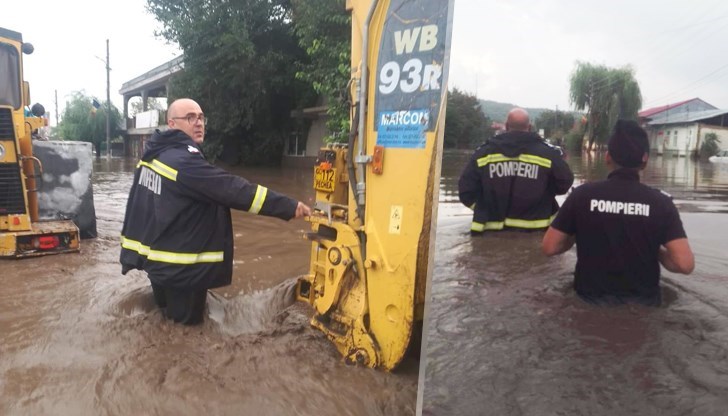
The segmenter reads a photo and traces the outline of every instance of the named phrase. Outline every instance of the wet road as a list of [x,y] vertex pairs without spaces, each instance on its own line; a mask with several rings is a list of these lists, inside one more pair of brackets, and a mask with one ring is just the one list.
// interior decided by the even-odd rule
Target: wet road
[[[308,270],[310,244],[302,238],[308,224],[302,221],[287,222],[233,211],[236,252],[233,284],[208,295],[208,317],[202,326],[186,327],[168,322],[154,305],[148,281],[141,271],[121,276],[118,262],[119,237],[134,161],[114,160],[95,163],[94,188],[99,238],[83,241],[81,253],[14,261],[0,260],[0,406],[0,415],[198,415],[414,415],[418,362],[408,358],[396,373],[386,373],[345,365],[324,335],[308,326],[310,307],[293,302],[293,281]],[[305,201],[313,195],[311,169],[236,169],[240,175]]]
[[[469,237],[470,211],[457,202],[457,178],[470,154],[448,153],[443,162],[435,261],[429,308],[427,352],[423,406],[425,415],[725,415],[728,410],[728,255],[725,248],[728,243],[728,167],[674,158],[654,157],[642,181],[671,193],[680,211],[696,260],[696,269],[690,277],[663,272],[664,306],[658,309],[638,306],[594,307],[579,300],[571,288],[576,249],[551,259],[539,253],[542,234],[506,233],[477,238]],[[578,182],[606,177],[607,169],[599,157],[570,158]]]

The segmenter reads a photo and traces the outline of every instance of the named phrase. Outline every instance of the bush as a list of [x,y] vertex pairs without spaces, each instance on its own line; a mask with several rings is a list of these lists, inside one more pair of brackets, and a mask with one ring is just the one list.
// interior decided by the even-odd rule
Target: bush
[[701,158],[707,158],[716,154],[720,151],[720,146],[717,144],[721,142],[716,133],[711,132],[706,134],[705,135],[703,143],[701,145],[699,152]]
[[564,145],[567,150],[574,151],[580,151],[582,147],[584,134],[581,129],[574,129],[569,132],[564,138]]

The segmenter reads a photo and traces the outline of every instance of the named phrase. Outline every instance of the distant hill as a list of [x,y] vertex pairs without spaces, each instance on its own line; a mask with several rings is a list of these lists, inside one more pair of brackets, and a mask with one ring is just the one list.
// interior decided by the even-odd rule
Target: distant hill
[[[509,103],[504,103],[481,99],[479,102],[481,105],[481,109],[491,121],[502,123],[505,122],[508,112],[515,107],[519,107],[518,105]],[[546,108],[534,108],[522,107],[529,112],[530,120],[536,120],[542,112],[550,110]]]

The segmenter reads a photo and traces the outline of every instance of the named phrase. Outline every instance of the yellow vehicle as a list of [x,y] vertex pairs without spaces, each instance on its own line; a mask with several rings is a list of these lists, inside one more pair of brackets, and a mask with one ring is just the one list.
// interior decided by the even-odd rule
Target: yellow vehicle
[[319,152],[314,179],[316,198],[308,237],[312,242],[310,271],[298,281],[297,294],[299,300],[310,303],[315,309],[312,325],[323,331],[348,362],[391,371],[400,363],[408,349],[419,347],[434,238],[447,91],[446,79],[453,2],[429,0],[349,0],[346,7],[352,14],[352,127],[347,145],[330,145]]
[[29,54],[34,51],[30,43],[23,43],[21,34],[4,28],[0,28],[0,257],[14,258],[64,252],[79,251],[79,230],[71,220],[38,221],[37,179],[43,171],[39,159],[33,156],[32,135],[48,121],[42,117],[45,111],[39,104],[34,105],[32,112],[27,110],[30,105],[29,84],[23,80],[23,70],[22,53]]

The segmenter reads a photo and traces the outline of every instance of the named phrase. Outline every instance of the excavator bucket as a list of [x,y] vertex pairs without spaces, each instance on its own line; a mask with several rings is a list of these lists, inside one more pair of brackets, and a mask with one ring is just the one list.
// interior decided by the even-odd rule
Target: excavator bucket
[[324,332],[348,362],[391,371],[402,361],[408,349],[419,344],[434,236],[444,127],[452,13],[452,1],[419,0],[350,0],[346,4],[352,15],[352,128],[348,143],[328,146],[320,150],[314,170],[315,203],[308,238],[312,241],[310,271],[298,281],[297,293],[299,300],[310,303],[315,309],[312,325]]
[[97,237],[96,218],[92,184],[93,176],[93,163],[92,144],[87,142],[73,141],[47,141],[35,140],[33,144],[33,153],[43,166],[42,182],[38,187],[39,221],[66,220],[70,219],[78,227],[81,239],[93,238]]

